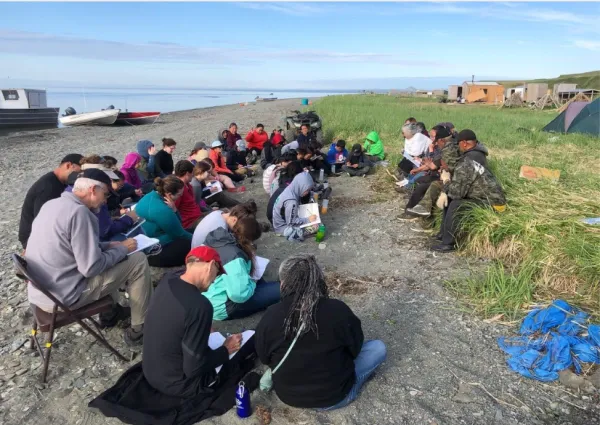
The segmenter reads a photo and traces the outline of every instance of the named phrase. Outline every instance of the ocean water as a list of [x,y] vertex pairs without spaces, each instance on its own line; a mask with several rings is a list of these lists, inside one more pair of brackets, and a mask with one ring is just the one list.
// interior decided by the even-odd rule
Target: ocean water
[[199,108],[232,104],[254,101],[256,97],[298,98],[319,97],[335,94],[342,94],[348,92],[322,91],[286,91],[226,90],[184,89],[47,89],[47,95],[48,107],[60,107],[62,115],[67,107],[73,107],[78,113],[98,111],[112,105],[117,109],[127,110],[133,112],[140,112],[157,111],[162,113]]

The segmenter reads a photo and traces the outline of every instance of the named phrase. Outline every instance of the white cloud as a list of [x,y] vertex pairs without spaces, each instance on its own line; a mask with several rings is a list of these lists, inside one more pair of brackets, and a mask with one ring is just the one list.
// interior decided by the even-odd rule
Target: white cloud
[[577,40],[573,43],[576,47],[593,51],[600,51],[600,41],[590,40]]
[[0,30],[0,53],[26,55],[37,57],[48,56],[123,62],[138,62],[175,64],[194,64],[206,67],[231,67],[243,65],[262,65],[268,59],[293,63],[377,63],[410,67],[440,65],[439,63],[426,60],[407,60],[400,54],[369,52],[343,52],[320,50],[265,49],[263,45],[260,57],[256,55],[257,46],[249,46],[245,48],[201,47],[158,41],[143,43],[122,42],[29,32]]
[[308,16],[319,13],[324,13],[327,9],[320,5],[312,3],[292,3],[288,2],[274,3],[266,3],[235,3],[240,7],[248,9],[257,10],[273,11],[293,16]]

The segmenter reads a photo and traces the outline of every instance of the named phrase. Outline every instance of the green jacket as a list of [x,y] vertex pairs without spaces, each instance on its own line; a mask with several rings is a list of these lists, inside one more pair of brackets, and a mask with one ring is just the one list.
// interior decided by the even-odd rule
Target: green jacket
[[372,156],[378,156],[382,161],[385,157],[383,144],[379,137],[378,133],[372,130],[368,135],[364,145],[365,154]]
[[464,155],[456,163],[451,182],[447,189],[447,194],[449,198],[454,200],[463,199],[470,199],[482,201],[490,204],[499,206],[506,204],[505,196],[502,188],[494,176],[486,167]]
[[225,269],[226,273],[218,276],[203,295],[209,300],[213,307],[213,320],[226,320],[228,317],[226,306],[229,299],[232,303],[243,304],[253,296],[256,286],[256,282],[251,278],[250,273],[252,264],[245,254],[239,247],[235,238],[227,229],[218,228],[208,234],[204,244],[214,249],[218,252]]
[[162,246],[176,239],[182,238],[192,240],[192,233],[187,232],[183,227],[179,216],[168,206],[165,203],[161,196],[156,191],[152,191],[141,198],[137,204],[135,210],[136,214],[146,220],[142,225],[144,233],[149,237],[159,239]]

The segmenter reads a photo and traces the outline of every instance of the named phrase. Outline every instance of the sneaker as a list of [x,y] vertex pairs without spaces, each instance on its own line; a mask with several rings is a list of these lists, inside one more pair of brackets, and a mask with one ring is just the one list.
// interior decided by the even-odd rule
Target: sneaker
[[350,177],[352,177],[352,176],[348,171],[347,175]]
[[124,340],[126,344],[130,347],[138,347],[143,345],[143,328],[136,332],[131,326],[125,330],[124,335]]
[[162,252],[162,248],[161,244],[156,244],[148,248],[144,251],[147,257],[148,256],[154,256],[159,254]]
[[407,179],[405,179],[399,182],[396,182],[396,185],[400,187],[404,187],[408,185],[408,183],[409,183]]
[[131,309],[128,307],[124,307],[117,303],[112,310],[112,311],[99,314],[99,319],[100,327],[103,329],[115,327],[120,321],[125,321],[131,317]]
[[424,207],[421,205],[417,204],[416,206],[407,209],[407,213],[414,215],[420,216],[427,217],[431,215],[429,211]]

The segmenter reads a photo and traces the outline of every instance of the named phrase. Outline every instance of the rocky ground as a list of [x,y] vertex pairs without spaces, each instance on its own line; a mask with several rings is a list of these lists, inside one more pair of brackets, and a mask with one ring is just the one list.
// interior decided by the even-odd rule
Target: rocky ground
[[[448,277],[465,275],[472,268],[462,256],[434,254],[428,250],[427,234],[416,221],[402,220],[403,199],[381,197],[373,188],[374,176],[364,179],[344,177],[329,180],[334,190],[329,212],[323,219],[329,233],[323,245],[307,239],[303,244],[292,244],[268,232],[260,241],[258,254],[272,260],[266,275],[275,279],[278,263],[289,254],[300,251],[316,254],[327,273],[333,294],[347,302],[361,319],[366,338],[383,340],[388,345],[388,359],[364,388],[359,399],[347,408],[327,414],[285,407],[274,394],[264,395],[257,391],[252,395],[253,406],[261,405],[271,410],[272,424],[593,424],[599,421],[598,394],[580,392],[555,383],[545,384],[521,378],[507,368],[504,354],[497,348],[495,337],[512,333],[511,328],[478,320],[462,313],[459,306],[439,284]],[[259,120],[269,128],[280,125],[286,112],[300,106],[298,99],[268,103],[220,107],[166,114],[153,126],[116,128],[102,127],[58,129],[1,137],[0,176],[4,190],[2,195],[0,291],[0,423],[24,425],[46,423],[88,425],[120,423],[87,410],[87,403],[115,381],[130,364],[122,364],[76,325],[57,332],[47,385],[38,383],[41,371],[39,359],[25,344],[31,321],[24,285],[14,277],[8,256],[18,250],[17,229],[21,204],[27,189],[34,180],[57,164],[61,157],[70,152],[109,154],[121,159],[135,148],[136,140],[148,138],[158,143],[163,136],[172,137],[178,141],[176,157],[183,159],[196,141],[213,141],[219,129],[236,120],[243,133]],[[256,200],[264,213],[267,198],[257,178],[239,198]],[[251,328],[258,322],[260,314],[246,319],[218,325],[218,330],[228,332]],[[214,424],[259,424],[256,416],[241,421],[232,410],[222,417],[206,421]],[[108,331],[108,338],[123,352],[139,360],[142,353],[129,352],[122,341],[121,329]]]

